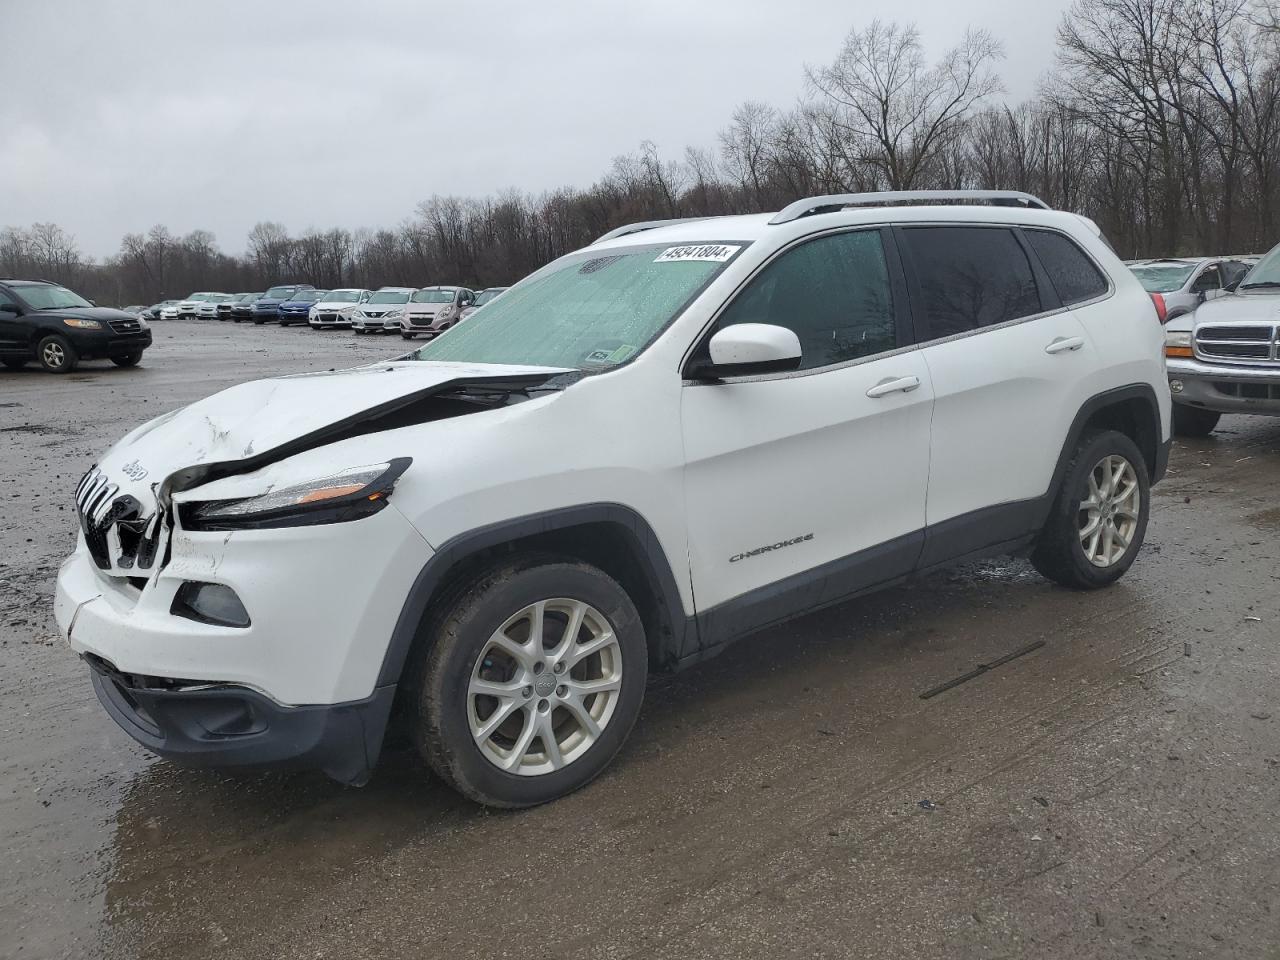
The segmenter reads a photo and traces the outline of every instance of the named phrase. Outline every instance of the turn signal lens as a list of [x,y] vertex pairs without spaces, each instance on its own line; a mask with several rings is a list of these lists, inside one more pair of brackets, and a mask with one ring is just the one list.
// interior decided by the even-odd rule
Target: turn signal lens
[[63,318],[61,322],[70,327],[82,329],[100,329],[102,325],[99,321],[90,319],[68,318]]
[[1165,357],[1193,358],[1194,354],[1192,348],[1190,331],[1166,331],[1165,338]]

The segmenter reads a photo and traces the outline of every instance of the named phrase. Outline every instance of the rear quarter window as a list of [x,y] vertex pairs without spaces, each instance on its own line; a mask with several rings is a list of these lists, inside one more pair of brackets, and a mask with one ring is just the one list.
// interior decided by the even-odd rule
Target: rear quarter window
[[1110,287],[1108,281],[1091,259],[1071,238],[1057,232],[1045,230],[1025,229],[1024,233],[1046,271],[1055,290],[1064,306],[1081,303],[1104,295]]

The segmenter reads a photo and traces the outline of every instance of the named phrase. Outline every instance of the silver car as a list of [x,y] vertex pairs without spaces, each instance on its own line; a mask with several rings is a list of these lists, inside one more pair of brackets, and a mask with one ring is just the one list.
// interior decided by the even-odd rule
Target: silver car
[[1251,265],[1240,259],[1219,258],[1166,258],[1129,262],[1130,269],[1156,301],[1170,320],[1192,312],[1202,303],[1217,298],[1234,289]]

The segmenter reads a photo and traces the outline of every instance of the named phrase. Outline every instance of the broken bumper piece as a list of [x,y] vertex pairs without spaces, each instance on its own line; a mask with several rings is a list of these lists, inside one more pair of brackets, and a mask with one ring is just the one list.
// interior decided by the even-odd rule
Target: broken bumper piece
[[186,766],[248,768],[264,766],[319,769],[340,782],[358,785],[367,781],[378,756],[394,695],[395,685],[378,688],[370,698],[336,705],[285,707],[246,686],[211,684],[123,674],[107,662],[91,654],[83,657],[90,667],[94,691],[112,719],[135,740],[159,756]]

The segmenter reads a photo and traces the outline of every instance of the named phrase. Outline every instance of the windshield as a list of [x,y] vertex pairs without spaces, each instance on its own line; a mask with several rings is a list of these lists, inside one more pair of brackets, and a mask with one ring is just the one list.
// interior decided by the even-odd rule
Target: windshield
[[292,299],[297,302],[315,302],[321,299],[327,293],[326,291],[306,290],[294,295]]
[[418,303],[451,303],[456,293],[452,290],[430,289],[424,289],[418,291],[412,295],[411,302]]
[[373,294],[367,303],[372,304],[403,304],[407,302],[409,297],[409,293],[402,291],[380,291]]
[[697,245],[625,247],[607,253],[577,254],[554,262],[516,285],[465,323],[456,326],[412,354],[416,359],[557,367],[595,370],[619,365],[642,351],[745,245],[701,244]]
[[503,292],[503,288],[491,288],[483,291],[478,294],[473,304],[478,307],[487,303]]
[[266,298],[279,299],[288,299],[297,290],[297,286],[277,286],[269,289],[265,295]]
[[359,298],[359,291],[351,290],[338,290],[328,293],[324,298],[324,302],[336,302],[351,303],[358,302]]
[[1264,287],[1275,287],[1280,286],[1280,245],[1274,248],[1249,270],[1240,285],[1241,289]]
[[262,295],[255,293],[247,293],[240,296],[238,303],[249,303],[256,299]]
[[78,308],[91,307],[91,303],[65,287],[53,285],[24,285],[15,287],[22,297],[34,310]]
[[1148,293],[1164,293],[1179,290],[1185,283],[1195,268],[1196,264],[1150,264],[1134,266],[1130,268]]

